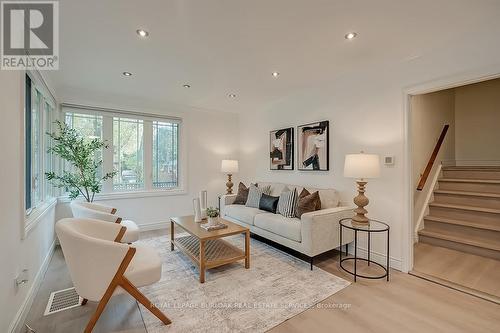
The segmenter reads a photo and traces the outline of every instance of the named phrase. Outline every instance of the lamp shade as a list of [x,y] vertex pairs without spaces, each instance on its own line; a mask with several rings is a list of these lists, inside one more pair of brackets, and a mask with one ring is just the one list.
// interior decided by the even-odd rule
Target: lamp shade
[[367,154],[362,153],[358,154],[347,154],[345,158],[344,175],[345,177],[361,179],[368,178],[375,178],[379,177],[380,173],[380,163],[379,156],[374,154]]
[[239,167],[238,162],[237,160],[222,160],[221,165],[221,172],[231,174],[236,173],[239,171]]

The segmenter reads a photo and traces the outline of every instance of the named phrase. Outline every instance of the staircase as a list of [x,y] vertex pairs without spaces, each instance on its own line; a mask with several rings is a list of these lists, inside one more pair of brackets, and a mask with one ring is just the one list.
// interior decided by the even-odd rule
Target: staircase
[[500,167],[442,167],[442,176],[438,181],[438,185],[434,192],[434,201],[429,204],[429,215],[424,217],[424,228],[418,232],[419,236],[419,242],[453,249],[495,259],[500,260]]

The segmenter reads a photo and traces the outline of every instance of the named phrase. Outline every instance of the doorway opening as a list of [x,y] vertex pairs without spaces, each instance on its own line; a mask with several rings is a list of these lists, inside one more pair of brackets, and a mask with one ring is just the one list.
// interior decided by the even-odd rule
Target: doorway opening
[[495,302],[500,303],[500,225],[500,79],[498,78],[428,93],[411,95],[409,101],[410,112],[409,117],[411,151],[413,206],[412,232],[413,236],[413,268],[410,273]]

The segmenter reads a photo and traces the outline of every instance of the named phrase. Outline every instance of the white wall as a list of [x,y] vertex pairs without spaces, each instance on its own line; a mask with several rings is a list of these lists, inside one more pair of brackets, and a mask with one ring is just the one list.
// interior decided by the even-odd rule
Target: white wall
[[[355,181],[343,177],[344,154],[361,151],[395,156],[395,166],[382,168],[381,178],[368,181],[367,194],[371,201],[368,206],[369,216],[389,223],[391,227],[391,256],[395,265],[407,271],[411,266],[409,239],[411,223],[410,175],[405,173],[405,153],[407,138],[405,132],[405,90],[412,91],[444,88],[455,80],[470,79],[475,76],[500,72],[498,61],[499,49],[481,59],[481,66],[477,66],[474,47],[469,46],[461,47],[457,44],[458,49],[446,48],[431,51],[413,61],[404,61],[357,68],[348,74],[332,78],[331,82],[311,82],[309,87],[294,92],[260,110],[242,115],[240,121],[242,178],[247,181],[274,181],[323,187],[333,187],[339,190],[343,201],[351,201],[355,194]],[[271,171],[268,164],[268,136],[270,130],[298,125],[324,119],[330,120],[330,159],[331,170],[327,172]],[[384,253],[383,242],[374,240],[373,251]]]
[[[0,265],[1,269],[0,280],[0,332],[8,332],[11,324],[26,300],[29,290],[34,286],[33,282],[43,263],[50,251],[54,241],[54,208],[50,209],[28,235],[26,239],[22,240],[22,222],[24,218],[23,205],[23,181],[24,173],[22,163],[23,141],[22,137],[23,119],[23,110],[24,72],[18,71],[2,71],[0,75],[0,110],[3,118],[0,123],[1,163],[0,183],[3,189],[0,193],[0,210],[1,214],[0,229]],[[29,271],[29,282],[19,288],[15,288],[14,280],[19,272],[26,267]]]
[[[124,218],[136,221],[142,229],[165,227],[169,226],[170,217],[175,216],[192,214],[192,198],[198,196],[200,190],[208,190],[208,205],[218,207],[217,196],[225,193],[226,176],[220,172],[220,164],[222,159],[238,159],[238,115],[233,113],[205,111],[178,112],[170,108],[167,110],[151,110],[137,109],[137,111],[178,116],[183,118],[181,141],[185,139],[180,154],[187,154],[186,193],[169,196],[145,197],[106,200],[100,201],[118,208],[118,214]],[[71,215],[68,203],[58,204],[57,218],[67,217]],[[129,110],[133,109],[126,105],[120,105],[121,109]]]
[[[414,224],[418,226],[422,211],[427,205],[427,199],[433,189],[433,179],[442,161],[446,161],[455,160],[455,92],[453,88],[441,91],[411,97],[410,118],[411,122],[413,178],[414,202]],[[422,191],[415,191],[418,183],[432,153],[445,124],[451,125],[450,126],[427,181]]]
[[500,142],[500,78],[461,87],[455,89],[456,139],[456,154],[458,163],[466,163],[469,161],[486,161],[496,165],[500,164],[500,149],[497,147]]

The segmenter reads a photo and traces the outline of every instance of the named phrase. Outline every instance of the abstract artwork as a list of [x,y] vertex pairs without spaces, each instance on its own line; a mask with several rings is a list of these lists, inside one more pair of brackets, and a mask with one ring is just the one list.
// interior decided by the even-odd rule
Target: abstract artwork
[[276,130],[270,132],[270,170],[294,170],[294,158],[293,154],[294,150],[294,128],[288,128],[284,129]]
[[306,171],[329,171],[329,121],[322,121],[314,123],[298,126],[298,169]]

